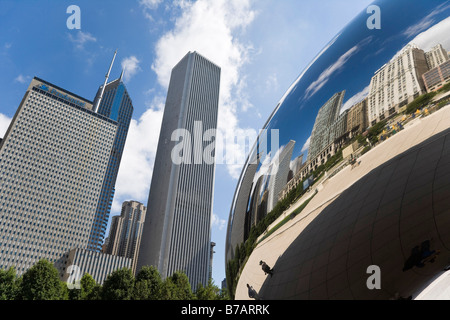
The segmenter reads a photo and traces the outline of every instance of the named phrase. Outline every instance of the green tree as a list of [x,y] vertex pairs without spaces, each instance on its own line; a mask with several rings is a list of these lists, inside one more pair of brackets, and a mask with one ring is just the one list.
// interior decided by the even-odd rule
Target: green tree
[[80,282],[80,299],[83,300],[100,300],[101,286],[97,284],[93,277],[89,274],[85,273],[81,279]]
[[360,145],[364,145],[364,146],[368,144],[367,139],[366,141],[366,137],[361,134],[359,134],[356,138],[356,142],[357,140]]
[[195,297],[192,292],[188,277],[184,272],[179,271],[174,273],[171,277],[166,278],[163,284],[162,293],[162,299],[167,300],[191,300]]
[[152,266],[143,266],[136,276],[134,292],[133,299],[138,300],[158,300],[162,298],[162,290],[163,282],[159,273],[156,267]]
[[435,92],[432,92],[421,95],[408,104],[406,108],[406,113],[410,114],[411,113],[415,112],[416,110],[426,106],[427,104],[431,102],[432,98],[438,93]]
[[212,279],[209,279],[208,283],[206,287],[199,283],[196,290],[195,295],[198,300],[218,300],[222,299],[221,295],[221,291],[218,287],[214,285]]
[[8,270],[4,270],[0,269],[0,300],[13,300],[15,299],[17,294],[19,281],[18,281],[15,269],[14,267],[10,267]]
[[134,284],[135,280],[131,269],[127,268],[123,268],[110,273],[106,279],[103,284],[101,295],[104,300],[128,300],[132,299],[134,288]]
[[448,83],[446,84],[437,91],[437,92],[442,93],[440,92],[445,92],[450,91],[450,83]]
[[61,300],[68,299],[68,291],[65,283],[60,281],[57,269],[47,260],[43,259],[38,262],[23,274],[18,293],[18,299],[29,300]]
[[59,284],[60,282],[61,291],[60,298],[57,300],[69,300],[70,298],[70,293],[66,282],[60,281]]

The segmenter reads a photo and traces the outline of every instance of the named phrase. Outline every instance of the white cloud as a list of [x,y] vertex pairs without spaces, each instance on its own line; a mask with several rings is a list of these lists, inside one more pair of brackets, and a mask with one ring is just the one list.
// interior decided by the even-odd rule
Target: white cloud
[[160,100],[154,100],[147,111],[137,120],[132,119],[130,125],[118,175],[116,185],[117,186],[112,208],[112,212],[120,212],[122,201],[129,199],[140,201],[147,205],[146,202],[152,175],[154,162],[156,154],[163,113],[164,103]]
[[417,35],[410,43],[416,45],[425,51],[429,50],[437,44],[441,43],[446,50],[450,50],[450,37],[448,36],[450,33],[450,17],[438,23],[432,27],[425,31]]
[[435,19],[434,18],[437,14],[441,13],[450,8],[450,4],[444,3],[440,5],[434,10],[429,14],[414,25],[410,26],[402,33],[408,37],[410,37],[414,36],[423,31],[426,30],[435,23]]
[[268,76],[265,83],[266,85],[266,90],[271,90],[278,91],[279,87],[279,85],[277,75],[276,73],[273,74]]
[[141,69],[139,65],[140,61],[134,56],[130,56],[122,60],[121,65],[124,70],[124,81],[126,82],[130,80],[137,72],[141,71]]
[[433,20],[431,19],[422,19],[420,22],[414,25],[409,27],[408,29],[404,31],[404,35],[408,36],[409,37],[413,36],[424,30],[428,29],[433,23]]
[[211,225],[212,227],[216,227],[220,230],[223,230],[226,225],[226,220],[220,218],[217,214],[213,213],[211,217]]
[[[212,1],[202,0],[192,2],[181,0],[174,3],[181,11],[181,15],[175,19],[175,28],[163,35],[156,45],[156,58],[152,66],[162,87],[167,88],[169,83],[172,68],[190,51],[196,51],[221,67],[221,82],[219,103],[218,134],[225,136],[229,135],[236,136],[242,134],[245,129],[239,127],[237,113],[240,107],[245,111],[251,106],[243,93],[246,83],[245,78],[242,74],[242,66],[250,60],[249,52],[252,48],[250,44],[245,44],[239,41],[238,36],[254,19],[255,13],[251,8],[251,0],[216,0]],[[243,164],[230,164],[227,168],[231,176],[237,180]],[[239,152],[240,148],[229,148],[229,152]],[[218,139],[217,149],[221,150],[223,146]]]
[[162,1],[163,0],[142,0],[138,2],[145,7],[151,9],[156,9],[158,6]]
[[366,98],[368,96],[370,84],[361,91],[357,93],[347,100],[343,106],[342,106],[340,111],[341,113],[350,108],[354,105],[360,102]]
[[310,145],[310,143],[311,137],[309,137],[303,146],[301,150],[301,152],[304,152],[309,149]]
[[321,73],[319,77],[313,82],[310,85],[305,92],[305,100],[312,96],[324,86],[328,81],[332,75],[342,69],[345,64],[350,58],[353,55],[358,51],[358,44],[350,49],[348,51],[338,58],[338,60],[331,65],[325,70]]
[[17,76],[14,80],[16,82],[18,82],[24,84],[28,82],[29,81],[31,77],[29,76],[24,76],[21,74]]
[[[219,118],[217,138],[217,149],[222,150],[224,143],[222,137],[249,136],[248,130],[239,127],[237,113],[240,110],[251,107],[244,93],[246,83],[241,71],[242,66],[248,61],[248,46],[240,43],[234,34],[241,31],[253,20],[253,12],[250,8],[250,1],[235,0],[231,1],[219,0],[211,1],[199,0],[194,3],[182,0],[174,3],[182,14],[175,19],[175,28],[162,36],[156,45],[156,58],[152,66],[164,91],[167,90],[172,69],[187,52],[192,51],[198,52],[221,67],[221,82],[219,106]],[[116,191],[112,207],[112,212],[120,212],[122,200],[132,199],[143,202],[147,200],[153,169],[163,114],[165,97],[157,96],[149,105],[148,110],[137,120],[132,119],[130,126],[116,184]],[[231,146],[227,144],[226,159],[233,158],[242,159],[242,163],[229,164],[227,168],[230,175],[235,179],[239,177],[246,154],[241,145],[237,144]],[[133,77],[133,71],[138,72],[140,68],[138,58],[130,57],[122,61],[122,66],[127,66],[126,77]],[[213,214],[212,225],[221,229],[225,226],[225,221]],[[251,146],[255,141],[250,141]]]
[[149,12],[158,8],[159,4],[163,1],[161,0],[140,0],[139,3],[144,9],[143,10],[144,16],[148,19],[152,21],[154,20],[152,16]]
[[235,94],[235,95],[241,106],[241,110],[245,112],[254,107],[254,106],[250,101],[248,96],[247,77],[242,75],[236,87],[237,88]]
[[84,49],[85,44],[89,42],[96,42],[97,40],[94,36],[87,32],[78,31],[75,37],[70,32],[68,35],[70,41],[75,44],[76,48],[79,49]]
[[289,93],[293,91],[303,77],[303,76],[316,61],[331,47],[340,36],[341,34],[339,33],[331,40],[307,66],[294,82],[284,94],[277,105],[277,109],[283,103]]
[[8,128],[11,121],[12,120],[8,117],[0,113],[0,138],[3,138]]

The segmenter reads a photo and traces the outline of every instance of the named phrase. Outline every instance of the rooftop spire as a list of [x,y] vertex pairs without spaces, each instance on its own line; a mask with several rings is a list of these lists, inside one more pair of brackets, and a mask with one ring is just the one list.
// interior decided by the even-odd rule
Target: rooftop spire
[[123,77],[125,69],[123,67],[122,70],[119,80],[120,83],[123,79]]
[[102,86],[99,98],[98,98],[94,107],[94,112],[96,112],[97,114],[98,108],[102,99],[107,82],[115,59],[117,53],[117,49],[116,49],[108,71],[105,77],[105,81],[103,86]]

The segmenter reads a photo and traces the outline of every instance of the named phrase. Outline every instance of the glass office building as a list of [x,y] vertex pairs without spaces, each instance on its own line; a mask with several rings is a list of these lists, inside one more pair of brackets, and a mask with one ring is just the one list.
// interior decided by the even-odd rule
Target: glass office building
[[[105,87],[104,93],[98,108],[98,114],[102,115],[118,123],[117,134],[115,138],[111,154],[109,161],[105,179],[103,183],[102,190],[98,204],[94,223],[91,231],[88,248],[92,250],[100,251],[103,243],[115,190],[115,185],[127,135],[133,111],[132,101],[122,80],[123,72],[120,78],[108,83]],[[99,98],[101,88],[100,86],[95,101]]]

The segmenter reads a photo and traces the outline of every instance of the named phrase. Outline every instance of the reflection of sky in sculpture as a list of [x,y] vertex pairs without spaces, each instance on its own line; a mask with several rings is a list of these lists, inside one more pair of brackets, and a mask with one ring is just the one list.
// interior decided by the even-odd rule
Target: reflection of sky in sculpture
[[[410,0],[387,0],[373,2],[381,8],[381,29],[368,29],[366,23],[371,14],[362,12],[336,36],[306,69],[292,85],[280,102],[277,109],[267,123],[265,128],[268,132],[267,154],[270,154],[270,129],[279,129],[279,147],[285,146],[290,140],[295,140],[295,145],[292,155],[293,159],[303,153],[303,162],[306,162],[307,150],[306,143],[311,134],[318,111],[335,93],[346,90],[341,111],[350,107],[367,96],[370,81],[375,72],[388,62],[409,43],[413,43],[425,51],[439,43],[448,51],[450,50],[450,1],[414,1],[413,6]],[[252,192],[240,189],[247,166],[243,170],[232,207],[228,238],[230,237],[230,229],[233,222],[234,214],[246,214],[234,212],[237,195],[241,192],[245,192],[251,196]],[[267,169],[258,164],[258,169],[253,180],[253,188],[262,171]],[[263,158],[261,162],[268,161]]]
[[[387,6],[394,6],[387,1],[374,2],[381,7],[382,23],[380,30],[371,30],[366,27],[366,21],[369,15],[364,12],[357,17],[338,35],[334,42],[315,62],[304,74],[302,78],[286,96],[278,111],[268,124],[268,129],[280,129],[280,145],[287,143],[291,138],[297,141],[294,153],[294,157],[299,155],[304,144],[310,135],[318,110],[334,93],[345,90],[344,105],[352,97],[362,92],[367,91],[371,78],[375,72],[392,58],[399,51],[428,27],[448,17],[449,1],[444,3],[436,9],[436,1],[424,1],[414,2],[414,7],[406,0],[396,1],[395,8],[401,8],[402,10],[391,9],[385,10]],[[441,33],[445,39],[434,38],[430,46],[440,42],[448,51],[450,47],[450,27],[447,34]],[[420,48],[427,50],[422,45],[418,44]],[[411,21],[417,22],[411,25]],[[315,88],[311,85],[316,83]],[[366,96],[361,96],[361,100]]]

